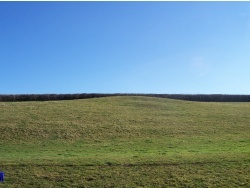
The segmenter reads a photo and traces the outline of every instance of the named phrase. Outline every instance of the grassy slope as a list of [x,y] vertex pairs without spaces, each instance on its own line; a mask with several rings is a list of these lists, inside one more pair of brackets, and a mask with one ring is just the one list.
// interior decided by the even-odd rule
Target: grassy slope
[[179,187],[223,187],[245,187],[250,186],[250,135],[250,103],[206,103],[182,101],[158,98],[140,97],[109,97],[102,98],[68,101],[0,103],[0,131],[1,135],[0,160],[0,169],[6,173],[6,181],[0,186],[11,187],[129,187],[164,187],[168,186]]

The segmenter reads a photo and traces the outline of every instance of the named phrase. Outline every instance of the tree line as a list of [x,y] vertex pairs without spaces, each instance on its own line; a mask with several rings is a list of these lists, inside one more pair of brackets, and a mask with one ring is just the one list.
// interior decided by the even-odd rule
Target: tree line
[[122,93],[106,94],[96,93],[81,93],[79,94],[29,94],[7,95],[0,95],[0,102],[7,102],[28,101],[42,101],[63,100],[70,100],[81,99],[94,98],[101,97],[120,96],[138,96],[157,97],[175,99],[192,101],[211,102],[250,102],[250,95],[236,95],[214,94],[144,94]]

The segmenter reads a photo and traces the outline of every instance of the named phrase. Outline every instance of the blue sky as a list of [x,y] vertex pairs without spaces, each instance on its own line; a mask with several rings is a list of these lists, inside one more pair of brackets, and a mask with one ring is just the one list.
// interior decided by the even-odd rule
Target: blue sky
[[0,94],[86,93],[167,93],[172,94],[176,93],[185,94],[250,94],[250,2],[0,2]]

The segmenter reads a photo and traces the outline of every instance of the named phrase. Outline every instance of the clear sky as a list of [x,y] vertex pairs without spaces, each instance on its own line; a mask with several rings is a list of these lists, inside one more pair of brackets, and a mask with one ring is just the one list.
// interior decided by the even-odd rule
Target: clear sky
[[250,94],[250,2],[0,2],[0,94],[88,93],[148,93],[189,94]]

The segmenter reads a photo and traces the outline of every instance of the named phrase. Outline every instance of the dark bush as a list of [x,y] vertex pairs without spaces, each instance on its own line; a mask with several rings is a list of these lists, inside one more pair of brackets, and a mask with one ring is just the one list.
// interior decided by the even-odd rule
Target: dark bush
[[185,100],[193,101],[210,102],[250,102],[250,95],[233,95],[213,94],[209,95],[199,94],[193,94],[195,95],[187,94],[149,94],[117,93],[112,94],[90,93],[82,93],[80,94],[31,94],[9,95],[0,95],[0,102],[4,102],[25,101],[41,101],[62,100],[71,100],[80,99],[95,98],[99,97],[118,96],[140,96],[157,97],[174,99]]

